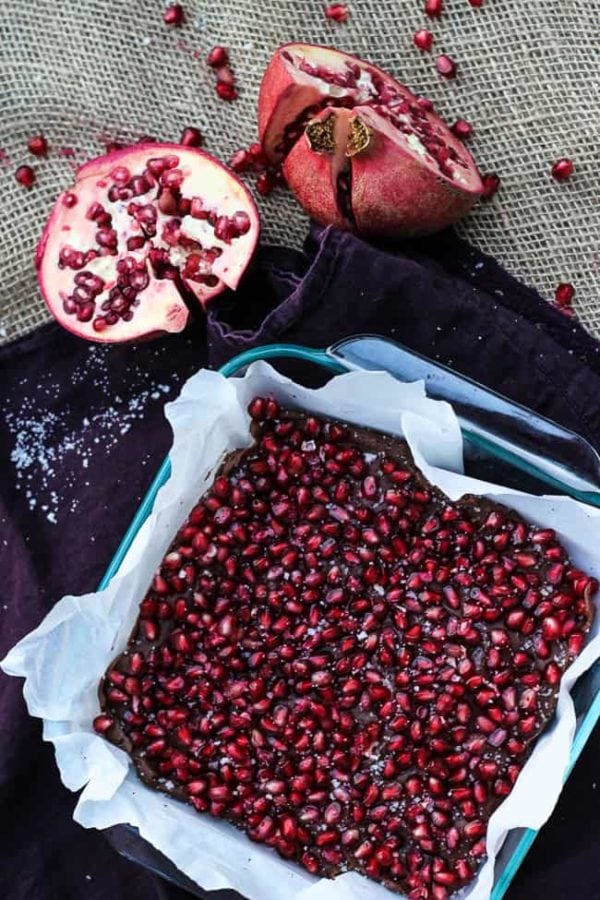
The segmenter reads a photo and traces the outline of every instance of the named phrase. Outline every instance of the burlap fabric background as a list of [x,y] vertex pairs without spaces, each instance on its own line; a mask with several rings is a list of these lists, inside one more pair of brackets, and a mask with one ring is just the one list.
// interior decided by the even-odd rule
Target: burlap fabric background
[[[69,183],[73,164],[103,151],[102,138],[133,139],[144,133],[176,141],[184,125],[196,124],[206,136],[206,149],[223,159],[255,138],[256,102],[261,73],[273,49],[283,41],[302,40],[331,44],[372,60],[433,101],[450,121],[460,114],[473,124],[476,134],[470,144],[482,171],[496,171],[502,178],[502,190],[491,203],[483,204],[459,227],[466,237],[548,298],[559,280],[571,281],[577,288],[575,308],[581,320],[596,334],[600,334],[600,133],[599,0],[486,0],[482,9],[473,9],[466,0],[446,0],[443,18],[427,21],[421,0],[348,0],[350,19],[342,26],[325,20],[323,0],[182,0],[188,18],[183,28],[168,28],[162,23],[163,2],[153,0],[3,0],[0,27],[0,167],[0,342],[16,337],[49,318],[38,292],[33,266],[34,246],[56,194]],[[260,202],[265,240],[299,246],[307,229],[305,219],[290,194],[279,191]],[[228,104],[215,98],[213,73],[203,64],[206,51],[217,42],[229,47],[240,90],[239,100]],[[578,170],[569,183],[557,184],[548,176],[551,162],[562,155],[573,158]],[[434,69],[435,51],[449,53],[459,64],[459,78],[445,82]],[[42,131],[53,147],[48,160],[34,160],[26,151],[27,138]],[[434,51],[422,55],[412,44],[412,33],[426,23],[435,34]],[[31,162],[39,176],[31,192],[17,185],[12,174],[20,163]]]

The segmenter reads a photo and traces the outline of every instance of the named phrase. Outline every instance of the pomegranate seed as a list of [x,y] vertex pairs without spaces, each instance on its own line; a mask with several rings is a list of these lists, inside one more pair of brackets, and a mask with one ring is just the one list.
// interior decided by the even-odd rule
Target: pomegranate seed
[[270,193],[274,190],[276,182],[275,183],[275,178],[272,172],[267,171],[259,175],[256,181],[256,190],[262,195],[266,195]]
[[182,24],[184,20],[184,12],[183,8],[180,4],[176,3],[168,6],[165,10],[163,16],[163,21],[166,25],[173,26],[178,26]]
[[233,71],[229,65],[227,65],[216,69],[217,82],[221,82],[222,83],[231,86],[234,84],[234,76]]
[[247,151],[242,149],[235,152],[230,158],[228,164],[235,172],[240,173],[248,171],[253,166],[253,156]]
[[325,17],[330,20],[339,23],[343,23],[347,21],[349,14],[348,8],[345,4],[337,3],[333,3],[325,8]]
[[545,640],[550,641],[557,639],[561,636],[561,625],[555,617],[548,617],[543,620],[542,625],[542,633]]
[[469,138],[472,134],[472,127],[469,122],[462,118],[458,118],[451,127],[452,132],[459,138],[463,140]]
[[248,152],[250,155],[253,169],[258,172],[263,171],[268,167],[268,159],[261,144],[255,141],[249,148]]
[[555,663],[551,662],[547,665],[543,674],[544,680],[548,683],[552,685],[556,685],[560,682],[561,674],[559,667]]
[[465,836],[469,839],[479,838],[484,834],[486,829],[482,822],[475,820],[477,821],[469,822],[464,826],[463,832]]
[[426,0],[424,10],[427,15],[432,18],[437,18],[441,16],[443,11],[443,0]]
[[565,158],[560,158],[551,166],[551,175],[555,180],[560,181],[568,180],[575,170],[575,167],[571,159]]
[[109,716],[105,715],[100,715],[95,718],[93,722],[93,726],[96,732],[100,734],[105,734],[114,724],[114,719]]
[[484,5],[484,0],[468,0],[469,4],[474,8],[480,8]]
[[413,42],[417,48],[423,51],[428,51],[431,49],[434,40],[433,35],[428,29],[419,29],[413,36]]
[[482,176],[483,188],[482,198],[487,200],[493,197],[500,187],[500,177],[493,173],[487,173]]
[[200,147],[203,145],[204,141],[202,134],[198,128],[192,126],[188,126],[183,131],[179,141],[183,146],[194,147]]
[[217,95],[222,99],[229,102],[236,100],[238,96],[237,92],[234,86],[223,81],[217,81],[215,88]]
[[30,138],[27,143],[27,146],[30,153],[37,157],[44,157],[47,155],[48,145],[46,138],[42,135],[37,135]]
[[[569,283],[559,283],[555,290],[555,302],[558,307],[569,307],[575,294],[575,288]],[[561,573],[564,567],[560,566]]]
[[29,165],[23,165],[18,167],[15,173],[15,178],[19,184],[28,189],[30,189],[34,184],[36,180],[36,173]]
[[208,65],[213,68],[221,68],[227,66],[229,62],[229,58],[227,48],[220,46],[215,46],[210,51],[207,57],[206,61]]
[[442,54],[436,58],[436,68],[439,74],[448,79],[453,79],[456,75],[456,63],[451,57],[445,54]]

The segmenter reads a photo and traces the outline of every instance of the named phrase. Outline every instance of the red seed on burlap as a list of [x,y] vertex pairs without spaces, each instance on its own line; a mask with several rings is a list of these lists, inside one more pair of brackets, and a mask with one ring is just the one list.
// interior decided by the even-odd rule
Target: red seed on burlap
[[434,39],[432,33],[426,29],[421,29],[413,34],[413,42],[417,48],[423,51],[427,51],[431,49]]
[[495,195],[500,186],[500,178],[494,173],[486,173],[482,177],[484,188],[482,196],[483,199],[489,199]]
[[563,181],[569,179],[575,169],[573,162],[567,158],[561,158],[552,165],[551,174],[554,179],[558,181]]
[[456,77],[456,63],[451,57],[445,54],[441,54],[436,60],[436,67],[439,74],[448,79],[452,79]]
[[163,21],[166,25],[173,26],[179,26],[184,21],[184,11],[181,4],[175,3],[166,8],[163,15]]
[[36,180],[36,173],[29,165],[23,165],[18,167],[15,173],[15,178],[19,184],[28,189],[32,187]]
[[347,21],[349,13],[348,7],[344,4],[338,3],[333,3],[325,8],[325,17],[330,20],[339,23],[343,23]]
[[29,152],[38,157],[44,157],[47,155],[48,145],[46,138],[42,135],[37,135],[29,138],[27,145]]
[[432,18],[437,18],[441,16],[443,11],[443,0],[426,0],[424,10],[427,15]]
[[458,118],[451,127],[452,132],[458,137],[463,140],[469,138],[472,134],[473,129],[469,122],[462,118]]
[[558,307],[567,307],[570,305],[575,294],[575,289],[571,283],[559,283],[555,290],[555,302]]

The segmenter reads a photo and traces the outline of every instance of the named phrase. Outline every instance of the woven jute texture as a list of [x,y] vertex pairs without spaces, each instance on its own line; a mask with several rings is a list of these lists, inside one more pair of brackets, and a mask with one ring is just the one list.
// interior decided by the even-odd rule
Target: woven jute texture
[[[194,124],[204,132],[207,150],[222,159],[255,139],[257,97],[261,74],[272,51],[283,42],[298,40],[329,44],[371,60],[434,101],[442,115],[452,121],[460,114],[476,129],[470,144],[481,170],[499,173],[503,186],[493,201],[482,204],[458,227],[463,235],[549,299],[559,280],[576,285],[576,313],[592,332],[600,335],[600,0],[487,0],[476,10],[465,0],[446,0],[443,17],[431,21],[423,14],[423,0],[348,0],[349,20],[341,25],[325,19],[323,0],[182,0],[187,19],[182,28],[169,28],[162,22],[163,2],[149,0],[4,0],[0,17],[0,173],[0,342],[24,333],[49,317],[37,288],[33,261],[35,245],[55,196],[69,184],[75,164],[103,152],[102,139],[134,140],[144,133],[165,140],[177,140],[184,126]],[[280,190],[260,202],[264,241],[300,246],[308,224],[291,195]],[[214,74],[204,63],[207,50],[216,43],[229,47],[241,95],[234,104],[220,101],[214,93]],[[565,155],[575,161],[577,171],[568,183],[556,183],[548,175],[552,161]],[[450,54],[459,64],[456,81],[443,80],[435,70],[436,51]],[[46,160],[36,160],[26,152],[27,138],[42,131],[52,148]],[[37,184],[28,192],[13,179],[16,166],[27,161],[37,170]],[[436,37],[432,53],[421,53],[412,44],[412,32],[426,24]]]

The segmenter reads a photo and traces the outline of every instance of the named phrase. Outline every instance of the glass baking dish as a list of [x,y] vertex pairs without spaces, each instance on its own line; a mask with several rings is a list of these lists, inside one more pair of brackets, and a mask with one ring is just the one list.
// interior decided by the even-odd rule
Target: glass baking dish
[[[566,494],[600,509],[600,488],[593,472],[598,455],[582,438],[489,391],[466,378],[421,356],[375,336],[357,336],[326,350],[318,350],[297,345],[275,344],[254,348],[236,356],[219,370],[226,378],[237,374],[257,360],[276,359],[292,360],[297,374],[299,361],[308,365],[322,380],[358,367],[384,369],[404,381],[423,376],[430,395],[452,400],[456,396],[464,444],[465,474],[532,493]],[[216,900],[239,900],[240,895],[232,891],[205,891],[182,873],[162,854],[140,837],[136,829],[124,825],[106,829],[105,836],[120,854],[190,892],[194,896]],[[600,716],[600,661],[580,678],[572,692],[576,713],[576,730],[566,775],[568,777]],[[537,835],[537,830],[515,829],[509,833],[497,858],[491,900],[501,900]],[[151,511],[157,494],[170,475],[170,464],[168,456],[163,462],[140,505],[100,583],[99,590],[104,589],[119,569],[136,535]],[[537,457],[527,449],[527,440],[535,437],[536,430],[542,435],[562,442],[560,460]],[[485,420],[460,404],[468,394],[481,409],[498,401],[502,407],[498,416],[504,431],[489,432]],[[521,434],[519,443],[510,438],[510,430],[519,430],[518,419],[526,419],[529,436]],[[570,449],[580,465],[578,473],[568,472],[564,464]],[[429,389],[430,382],[448,379],[445,389]]]

